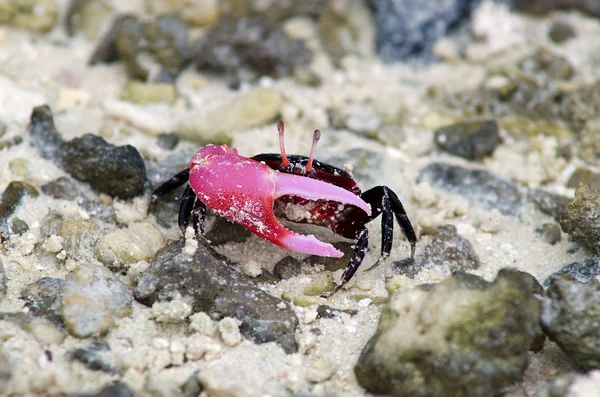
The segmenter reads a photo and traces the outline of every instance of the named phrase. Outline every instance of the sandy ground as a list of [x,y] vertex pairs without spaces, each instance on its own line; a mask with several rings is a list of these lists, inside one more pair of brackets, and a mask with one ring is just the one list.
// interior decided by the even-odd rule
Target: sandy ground
[[[428,86],[442,86],[459,91],[480,84],[488,68],[505,63],[541,45],[553,48],[546,34],[551,18],[528,18],[491,5],[475,16],[488,40],[471,49],[490,54],[486,63],[473,60],[442,63],[419,69],[404,65],[385,66],[375,59],[347,59],[342,70],[324,67],[319,70],[326,78],[321,88],[305,88],[288,79],[263,79],[257,84],[274,88],[285,96],[281,115],[286,122],[286,144],[288,153],[308,154],[311,130],[318,127],[324,131],[317,153],[324,158],[357,147],[378,151],[383,165],[372,185],[386,184],[399,194],[419,234],[422,229],[447,223],[456,225],[460,234],[470,240],[482,263],[476,273],[491,281],[499,269],[509,266],[526,271],[541,280],[566,264],[586,258],[583,250],[567,253],[571,246],[566,235],[553,247],[535,237],[534,228],[552,219],[526,207],[519,217],[505,216],[467,205],[465,200],[414,182],[418,171],[433,160],[484,168],[513,181],[536,187],[543,181],[546,190],[572,195],[563,185],[578,160],[562,161],[556,160],[557,140],[543,136],[537,146],[508,137],[491,157],[478,166],[434,151],[432,129],[458,117],[436,109],[424,99]],[[183,326],[156,323],[150,309],[135,302],[133,315],[122,320],[106,339],[119,368],[126,368],[122,381],[142,396],[152,390],[159,395],[175,395],[173,390],[197,370],[216,385],[214,396],[244,395],[249,390],[258,390],[265,395],[278,395],[278,384],[294,391],[311,390],[314,395],[368,396],[354,378],[353,367],[365,343],[375,331],[381,306],[354,299],[358,292],[372,297],[385,296],[384,277],[390,274],[389,267],[381,266],[368,274],[359,273],[353,285],[329,300],[334,307],[358,309],[358,315],[314,320],[314,308],[295,307],[302,324],[298,336],[303,351],[287,356],[275,345],[255,345],[248,341],[229,348],[217,336],[211,337],[213,350],[202,359],[180,363],[177,344],[189,337]],[[0,119],[9,124],[6,137],[23,136],[32,106],[47,103],[53,108],[58,129],[67,139],[108,126],[116,128],[110,143],[134,145],[147,158],[161,161],[171,153],[158,147],[155,138],[111,110],[110,101],[117,99],[126,77],[121,65],[87,67],[87,61],[93,44],[82,38],[67,38],[59,28],[49,35],[32,39],[30,34],[0,27]],[[35,336],[6,321],[0,328],[0,338],[17,375],[9,383],[15,395],[56,394],[61,392],[92,391],[118,376],[87,370],[66,358],[65,352],[84,343],[75,337]],[[47,198],[27,199],[15,214],[31,226],[31,231],[18,239],[17,248],[0,252],[0,258],[8,279],[8,296],[0,305],[0,312],[24,311],[19,295],[22,288],[43,276],[64,277],[71,268],[41,261],[31,248],[39,241],[39,224],[50,207],[74,212],[73,204]],[[370,98],[385,112],[400,107],[407,116],[404,141],[387,147],[345,131],[328,130],[326,109],[359,104]],[[181,98],[170,110],[165,104],[133,109],[142,115],[152,113],[158,122],[166,122],[188,102],[204,113],[235,95],[218,82],[190,69],[178,81]],[[576,13],[563,13],[578,29],[578,37],[557,50],[571,61],[583,81],[598,77],[599,22]],[[0,192],[16,177],[8,168],[11,160],[25,158],[31,179],[39,185],[66,174],[51,162],[41,159],[27,143],[0,152]],[[539,382],[571,369],[564,355],[550,342],[542,352],[531,355],[531,364],[521,385],[515,385],[507,395],[531,395]],[[243,243],[231,243],[219,249],[235,262],[254,261],[269,269],[289,252],[254,237]],[[233,146],[245,155],[279,150],[274,122],[264,127],[235,132]],[[300,293],[320,271],[320,267],[302,269],[304,274],[265,288],[277,297],[283,292]],[[380,242],[380,226],[375,222],[369,225],[371,239],[365,264],[376,260]],[[408,242],[397,232],[389,262],[405,258],[409,253]],[[417,282],[437,281],[443,276],[433,270],[419,274]],[[418,242],[417,255],[432,237],[423,235]],[[124,205],[134,212],[148,197]],[[201,78],[207,83],[201,88],[190,87],[190,81]],[[178,231],[161,229],[166,237],[175,237]],[[52,350],[54,361],[45,360],[45,349]],[[75,89],[64,82],[72,78],[77,81]],[[178,147],[184,149],[194,144],[184,143]],[[310,330],[318,328],[318,337]]]

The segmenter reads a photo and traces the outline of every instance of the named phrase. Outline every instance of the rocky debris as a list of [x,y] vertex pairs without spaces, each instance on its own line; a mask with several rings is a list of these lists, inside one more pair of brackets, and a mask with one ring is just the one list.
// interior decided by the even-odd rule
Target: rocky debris
[[600,368],[600,336],[595,331],[600,320],[600,284],[595,280],[590,283],[583,283],[561,277],[556,277],[551,280],[545,296],[542,302],[541,324],[545,332],[552,341],[556,342],[559,346],[576,364],[580,368],[584,370],[596,369]]
[[557,224],[551,223],[545,223],[536,228],[535,231],[536,235],[549,244],[553,245],[561,240],[561,232],[560,228]]
[[62,289],[65,281],[62,279],[47,277],[43,277],[21,291],[21,298],[25,301],[30,313],[37,317],[43,317],[55,324],[62,324],[61,309],[60,311]]
[[84,347],[80,347],[72,350],[67,353],[71,360],[79,362],[92,371],[100,371],[110,373],[116,372],[116,368],[115,363],[108,359],[105,355],[106,352],[110,351],[110,347],[107,342],[101,340],[97,340]]
[[135,298],[145,304],[150,305],[156,301],[169,300],[176,294],[193,298],[193,312],[207,312],[215,321],[227,317],[234,317],[241,321],[240,330],[244,336],[258,343],[276,342],[287,352],[297,351],[294,333],[299,321],[288,304],[281,310],[281,300],[265,293],[256,286],[251,279],[235,271],[226,264],[226,260],[201,239],[192,259],[184,253],[185,240],[180,240],[172,243],[158,252],[152,261],[147,271],[141,276],[135,289]]
[[559,9],[564,9],[573,8],[594,16],[600,16],[600,4],[594,0],[515,0],[513,3],[515,8],[522,11],[538,15]]
[[133,198],[141,193],[146,179],[145,165],[139,152],[132,145],[118,146],[112,145],[100,137],[88,133],[65,143],[55,127],[51,110],[45,105],[33,109],[30,124],[28,128],[33,144],[44,158],[54,160],[62,168],[76,179],[90,184],[92,188],[102,193],[126,199]]
[[288,279],[297,275],[301,274],[301,262],[293,257],[286,256],[275,264],[273,271],[274,276],[281,280]]
[[366,57],[374,54],[375,30],[373,19],[365,1],[361,0],[344,0],[336,2],[324,2],[324,7],[320,14],[319,21],[319,28],[321,41],[324,48],[333,60],[338,62],[345,56],[350,55],[354,55]]
[[201,146],[209,144],[231,144],[233,131],[244,130],[264,125],[274,120],[279,116],[283,99],[279,92],[270,88],[258,88],[236,95],[231,101],[206,113],[190,112],[185,116],[179,119],[174,131],[183,138],[194,142]]
[[554,42],[558,44],[563,43],[577,36],[577,32],[576,31],[569,21],[560,18],[553,21],[549,29],[548,34],[549,38]]
[[48,33],[53,29],[58,19],[59,13],[58,6],[54,0],[7,0],[0,3],[0,25],[8,25],[16,28],[25,29],[35,33]]
[[572,188],[577,188],[581,184],[588,185],[591,189],[596,191],[600,191],[600,173],[588,168],[582,167],[578,167],[573,173],[570,177],[567,183],[567,187]]
[[97,243],[94,250],[97,259],[111,270],[116,271],[125,271],[129,265],[143,260],[147,261],[153,258],[157,251],[165,246],[165,239],[162,233],[150,223],[146,222],[136,222],[129,224],[127,228],[118,229],[104,235]]
[[82,31],[88,40],[95,40],[112,12],[110,6],[105,0],[71,0],[69,4],[65,18],[65,25],[66,31],[69,36],[73,36]]
[[493,119],[486,121],[472,121],[462,122],[440,128],[435,131],[434,140],[438,147],[447,152],[470,160],[481,160],[483,157],[492,155],[495,149],[501,142],[497,123]]
[[534,286],[531,280],[520,272],[509,269],[502,269],[492,284],[481,279],[472,283],[478,277],[460,273],[428,288],[401,289],[394,294],[383,310],[377,331],[362,352],[355,369],[358,382],[370,392],[378,394],[388,393],[395,396],[444,396],[453,395],[474,396],[488,396],[500,393],[502,389],[522,378],[528,360],[527,353],[537,332],[539,313],[539,303],[534,296]]
[[28,196],[33,197],[38,197],[39,193],[34,187],[24,182],[18,181],[11,181],[0,197],[0,236],[6,236],[12,232],[11,228],[8,221],[22,201],[24,197]]
[[194,61],[198,69],[215,72],[243,81],[252,81],[263,75],[278,77],[291,75],[296,67],[307,65],[311,58],[311,52],[302,41],[289,38],[279,25],[270,23],[266,18],[258,16],[240,19],[223,18],[202,37],[194,46]]
[[158,137],[157,142],[158,146],[165,150],[174,150],[178,145],[180,141],[180,139],[178,135],[174,133],[161,133]]
[[470,242],[466,239],[458,234],[455,226],[451,225],[443,225],[438,228],[430,244],[425,247],[422,254],[416,258],[414,263],[406,263],[403,261],[394,262],[393,267],[394,273],[413,278],[421,271],[425,269],[433,269],[437,272],[447,273],[449,275],[453,272],[458,270],[465,271],[478,268],[480,263],[478,256]]
[[374,9],[376,32],[376,45],[379,56],[386,62],[403,61],[416,56],[426,60],[433,60],[433,48],[436,41],[449,33],[458,29],[461,25],[469,20],[471,12],[479,2],[478,0],[430,0],[418,2],[408,2],[400,0],[381,0],[370,2]]
[[567,197],[550,193],[540,189],[532,189],[528,191],[527,196],[528,200],[532,202],[541,212],[552,217],[556,220],[559,221],[571,200]]
[[574,200],[568,206],[559,221],[563,231],[569,234],[573,239],[586,247],[596,254],[600,254],[600,222],[597,221],[600,217],[600,194],[591,190],[587,185],[580,184],[576,191]]
[[96,393],[74,393],[66,394],[66,397],[134,397],[134,393],[130,390],[128,386],[123,383],[117,381],[113,383],[105,386]]
[[498,177],[486,170],[470,169],[443,163],[431,163],[421,170],[416,182],[427,182],[432,186],[449,193],[463,196],[469,203],[478,205],[488,210],[497,209],[501,214],[506,215],[516,216],[521,206],[523,197],[519,189],[513,184]]
[[90,265],[81,265],[67,275],[63,288],[61,299],[61,313],[67,330],[73,335],[77,337],[102,336],[109,332],[118,319],[130,315],[132,310],[131,306],[133,298],[131,289],[122,283],[109,271],[102,266]]
[[562,268],[550,276],[544,281],[544,285],[548,286],[553,278],[560,277],[558,278],[569,279],[583,283],[591,283],[600,273],[600,258],[592,258],[586,260],[572,263]]
[[221,245],[230,242],[240,243],[245,241],[253,234],[242,226],[238,224],[230,222],[227,219],[217,216],[210,230],[205,233],[205,238],[214,246]]
[[177,92],[172,84],[162,83],[146,83],[138,81],[130,81],[123,86],[120,98],[123,100],[131,102],[136,104],[143,105],[162,102],[170,105],[174,104],[177,96]]
[[[187,24],[176,14],[160,15],[153,21],[143,22],[133,15],[122,15],[115,19],[112,27],[100,41],[89,61],[91,65],[99,63],[110,63],[118,61],[122,61],[130,77],[142,81],[156,81],[168,83],[172,83],[189,61],[190,53]],[[156,76],[151,75],[150,68],[146,67],[148,57],[161,67]]]

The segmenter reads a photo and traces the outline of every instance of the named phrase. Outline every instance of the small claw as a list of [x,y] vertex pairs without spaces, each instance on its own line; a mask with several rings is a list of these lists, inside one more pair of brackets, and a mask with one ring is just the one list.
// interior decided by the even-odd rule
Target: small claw
[[364,201],[358,196],[349,191],[337,186],[318,180],[292,174],[276,173],[275,176],[276,188],[274,198],[278,198],[286,195],[297,196],[308,199],[315,200],[321,199],[339,202],[343,204],[351,204],[361,209],[371,216],[371,209],[369,204]]
[[336,249],[333,245],[319,241],[314,235],[301,235],[288,230],[289,234],[285,237],[281,239],[284,246],[289,249],[297,252],[301,252],[316,255],[330,257],[340,258],[344,256],[344,253]]

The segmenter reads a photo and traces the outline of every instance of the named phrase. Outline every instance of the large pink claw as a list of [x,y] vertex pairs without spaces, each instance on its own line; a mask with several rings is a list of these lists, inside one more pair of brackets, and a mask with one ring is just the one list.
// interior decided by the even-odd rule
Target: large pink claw
[[302,176],[280,173],[263,164],[235,154],[231,153],[217,156],[208,156],[202,164],[192,168],[190,172],[190,184],[200,200],[215,212],[233,222],[238,223],[259,236],[273,243],[296,252],[331,257],[342,257],[343,253],[330,244],[319,241],[315,236],[298,234],[284,227],[276,217],[273,211],[274,200],[285,195],[296,196],[311,200],[323,199],[357,206],[368,214],[372,213],[369,205],[353,193],[332,184]]

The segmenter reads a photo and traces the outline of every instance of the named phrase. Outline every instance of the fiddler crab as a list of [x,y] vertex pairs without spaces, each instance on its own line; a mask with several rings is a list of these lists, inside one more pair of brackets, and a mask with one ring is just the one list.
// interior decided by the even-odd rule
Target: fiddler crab
[[315,129],[309,158],[299,155],[286,155],[284,144],[284,124],[279,120],[278,127],[281,154],[269,153],[259,154],[249,158],[239,155],[237,150],[226,145],[208,145],[198,150],[193,156],[188,167],[157,188],[153,193],[153,199],[163,196],[188,182],[180,201],[178,224],[184,233],[191,219],[196,233],[202,234],[206,207],[230,221],[241,225],[253,233],[270,242],[290,250],[307,254],[339,258],[345,255],[331,244],[320,241],[313,235],[302,235],[288,229],[279,222],[278,217],[299,223],[308,223],[329,228],[333,232],[346,238],[357,240],[353,253],[340,281],[330,295],[334,294],[353,277],[365,257],[368,245],[368,230],[366,224],[381,215],[382,241],[380,258],[368,270],[373,269],[390,255],[393,239],[394,215],[411,247],[411,260],[415,259],[416,235],[403,206],[397,195],[386,186],[376,186],[362,193],[349,173],[331,165],[314,160],[314,154],[321,132]]

